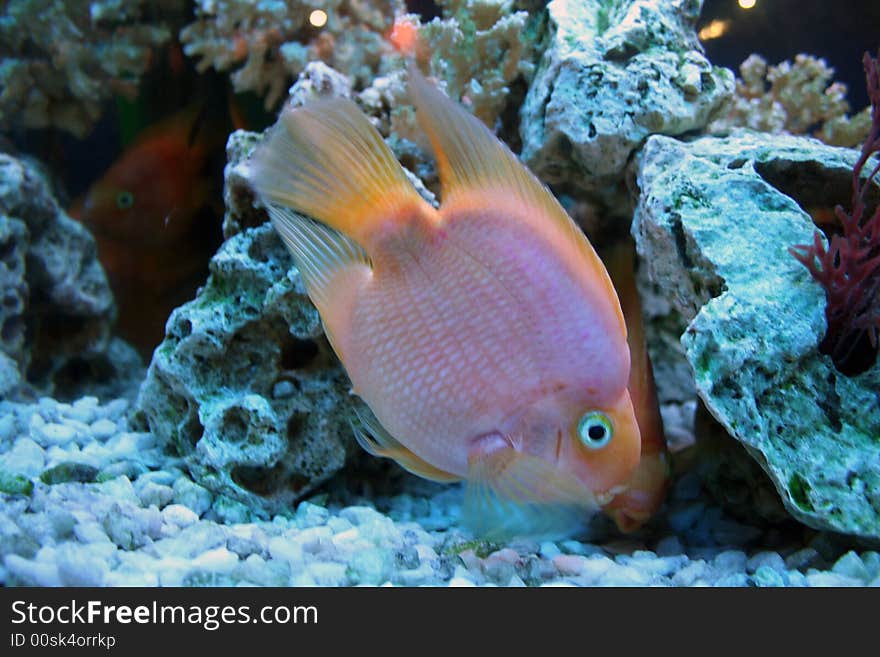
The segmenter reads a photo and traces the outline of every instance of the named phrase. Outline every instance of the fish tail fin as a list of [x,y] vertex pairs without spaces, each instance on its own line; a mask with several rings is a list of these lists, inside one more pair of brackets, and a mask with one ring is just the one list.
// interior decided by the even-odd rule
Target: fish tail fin
[[413,211],[426,206],[377,130],[351,100],[337,98],[319,100],[297,108],[286,107],[263,143],[258,147],[247,166],[248,177],[263,202],[289,208],[313,218],[348,236],[369,252],[371,237],[376,231]]
[[641,304],[635,276],[637,262],[634,242],[628,240],[608,249],[603,255],[610,275],[617,292],[626,323],[631,365],[628,388],[641,439],[640,461],[626,484],[626,489],[617,495],[603,510],[614,519],[620,531],[629,532],[637,529],[655,514],[665,499],[670,483],[671,474],[667,447],[650,357],[647,348]]
[[597,511],[599,505],[593,493],[571,475],[561,472],[558,466],[540,458],[521,453],[510,446],[484,451],[479,450],[469,456],[467,482],[463,507],[463,523],[477,535],[489,540],[507,540],[515,536],[552,539],[564,537],[584,528],[589,517]]

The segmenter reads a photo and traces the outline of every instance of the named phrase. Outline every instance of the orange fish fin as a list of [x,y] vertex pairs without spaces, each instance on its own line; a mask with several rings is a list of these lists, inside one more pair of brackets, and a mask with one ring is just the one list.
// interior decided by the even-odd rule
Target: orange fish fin
[[285,207],[269,204],[267,208],[273,224],[290,252],[303,279],[310,297],[321,310],[333,295],[333,282],[336,274],[345,269],[352,266],[370,267],[369,258],[361,247],[353,240],[333,229]]
[[[601,261],[584,234],[545,185],[532,174],[525,166],[482,122],[429,83],[413,64],[408,69],[410,95],[417,112],[419,123],[429,138],[436,157],[442,191],[442,207],[447,208],[461,204],[476,207],[504,203],[516,208],[528,208],[529,212],[512,213],[544,230],[555,227],[559,239],[574,246],[578,254],[605,285],[609,293],[613,296],[613,287]],[[618,312],[620,322],[623,327],[623,316]],[[488,202],[488,192],[494,193]]]
[[431,480],[444,483],[457,482],[462,478],[435,467],[416,455],[393,437],[368,410],[356,409],[357,421],[352,423],[357,441],[362,448],[373,456],[394,459],[401,467],[416,475]]
[[477,535],[490,540],[506,540],[515,536],[526,536],[534,538],[559,538],[567,536],[584,527],[589,517],[599,506],[593,494],[573,476],[561,472],[558,466],[540,458],[522,453],[510,446],[485,452],[472,453],[468,460],[468,471],[463,508],[463,523]]
[[428,204],[420,197],[379,133],[352,101],[339,98],[318,100],[298,108],[286,107],[264,141],[255,151],[247,166],[248,177],[263,202],[290,208],[323,222],[358,242],[364,248],[368,248],[370,234],[380,225],[399,216],[409,208],[422,208]]

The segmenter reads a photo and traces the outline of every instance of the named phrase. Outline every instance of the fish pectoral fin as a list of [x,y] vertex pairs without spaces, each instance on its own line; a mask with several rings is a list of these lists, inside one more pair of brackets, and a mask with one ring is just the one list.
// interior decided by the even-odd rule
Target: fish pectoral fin
[[538,457],[522,453],[511,446],[486,451],[478,450],[470,455],[463,510],[463,522],[474,534],[490,540],[507,540],[515,536],[552,539],[568,536],[584,526],[590,515],[596,512],[599,506],[592,492],[573,476],[562,472],[556,465]]
[[357,420],[351,424],[358,444],[371,455],[394,460],[402,467],[415,475],[434,481],[445,483],[457,482],[462,478],[433,466],[410,450],[393,437],[379,422],[377,418],[367,409],[356,408]]
[[371,231],[378,225],[393,219],[409,208],[433,209],[421,198],[377,130],[352,101],[340,98],[318,100],[297,108],[286,107],[264,141],[257,148],[243,169],[263,203],[287,207],[312,217],[345,234],[367,250]]
[[310,297],[321,308],[331,295],[331,284],[335,274],[351,266],[370,268],[369,258],[362,248],[353,240],[342,233],[286,207],[271,204],[266,207],[274,226],[292,255],[297,268],[302,276]]

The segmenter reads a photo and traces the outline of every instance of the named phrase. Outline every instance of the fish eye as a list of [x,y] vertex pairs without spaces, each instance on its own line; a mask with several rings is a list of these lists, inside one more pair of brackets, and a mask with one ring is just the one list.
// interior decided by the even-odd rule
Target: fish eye
[[129,191],[123,191],[119,192],[116,198],[117,207],[123,210],[128,209],[132,207],[134,203],[134,198],[133,194]]
[[600,449],[607,445],[610,441],[613,435],[613,427],[609,418],[604,414],[596,411],[585,414],[578,423],[578,435],[583,445],[591,449]]

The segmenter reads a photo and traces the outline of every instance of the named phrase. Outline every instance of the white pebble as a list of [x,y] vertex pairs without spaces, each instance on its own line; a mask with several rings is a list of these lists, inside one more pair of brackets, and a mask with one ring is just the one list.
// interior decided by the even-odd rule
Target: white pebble
[[791,554],[786,558],[785,563],[786,567],[791,570],[800,569],[809,566],[821,558],[818,551],[810,547],[805,547]]
[[91,424],[95,419],[95,411],[94,407],[82,406],[77,401],[74,405],[62,412],[63,417],[69,420],[74,420],[87,424]]
[[304,555],[302,545],[294,542],[285,537],[277,536],[269,539],[267,546],[271,558],[277,560],[286,562],[291,565],[301,569],[304,562]]
[[174,497],[174,501],[191,509],[200,516],[210,509],[213,501],[213,495],[206,489],[185,476],[181,476],[175,480],[173,485]]
[[560,554],[552,558],[552,562],[561,575],[580,575],[584,570],[589,559],[580,555],[568,555]]
[[107,440],[105,444],[107,449],[114,453],[123,456],[131,455],[140,452],[138,442],[140,434],[129,432],[123,432]]
[[434,584],[436,581],[436,575],[431,565],[427,562],[423,562],[417,568],[401,570],[393,574],[395,582],[403,586],[412,587],[427,584]]
[[106,418],[102,418],[94,422],[90,426],[90,432],[95,439],[103,441],[114,435],[118,430],[116,423]]
[[314,577],[308,572],[302,572],[292,576],[290,582],[290,586],[295,587],[314,587],[318,585]]
[[191,526],[199,521],[198,515],[190,509],[180,504],[169,504],[162,509],[162,518],[164,522],[181,528]]
[[332,533],[329,527],[325,526],[319,526],[304,529],[291,535],[291,538],[297,543],[301,545],[304,551],[313,554],[320,554],[334,547],[332,541]]
[[672,578],[672,584],[676,586],[694,586],[701,585],[700,582],[706,583],[703,578],[708,577],[709,573],[709,568],[705,561],[701,560],[697,560],[690,563],[677,572]]
[[165,557],[157,561],[155,565],[159,580],[159,586],[168,587],[175,587],[182,586],[184,578],[191,570],[191,560],[175,557]]
[[91,551],[88,547],[72,543],[67,543],[59,547],[56,559],[58,574],[64,586],[98,587],[103,586],[107,575],[110,569],[108,560]]
[[96,521],[91,521],[87,522],[79,522],[74,528],[74,536],[82,543],[89,543],[106,542],[112,544],[103,527]]
[[76,409],[90,409],[94,411],[99,405],[99,399],[94,396],[85,396],[73,402],[73,407]]
[[554,542],[550,541],[546,541],[541,543],[539,549],[539,553],[542,557],[551,559],[557,555],[561,554],[561,550]]
[[238,556],[224,547],[220,547],[203,553],[199,555],[192,561],[192,565],[197,568],[201,568],[216,573],[228,573],[232,571],[238,563]]
[[474,587],[477,585],[472,581],[462,577],[454,577],[449,580],[448,587]]
[[422,544],[417,544],[415,548],[419,558],[420,562],[432,561],[439,558],[436,551],[428,545]]
[[123,474],[110,480],[101,483],[100,488],[102,493],[118,501],[128,501],[138,505],[139,503],[135,490],[129,478]]
[[10,573],[26,585],[48,587],[56,587],[62,584],[56,564],[51,562],[44,562],[32,561],[14,554],[5,557],[5,567]]
[[113,400],[96,411],[96,414],[100,417],[105,417],[112,420],[117,420],[129,406],[129,402],[122,398]]
[[359,525],[374,522],[378,519],[386,519],[372,507],[360,506],[351,506],[341,510],[339,516],[348,520],[354,525]]
[[585,560],[582,565],[579,574],[578,581],[582,581],[586,584],[590,585],[599,581],[611,567],[615,565],[610,558],[603,556],[594,557]]
[[45,446],[56,445],[63,445],[69,443],[75,439],[76,435],[76,431],[71,427],[63,424],[53,423],[49,423],[38,427],[32,431],[32,437],[38,442]]
[[141,587],[156,588],[160,585],[158,574],[154,572],[116,571],[112,571],[105,577],[105,586],[112,587]]
[[154,505],[161,509],[170,503],[174,494],[171,487],[158,484],[149,481],[142,485],[136,485],[136,490],[142,505],[147,506]]
[[32,413],[28,420],[28,428],[32,435],[36,431],[47,424],[46,420],[38,413]]
[[759,568],[764,567],[770,568],[779,572],[784,572],[787,570],[784,559],[778,553],[771,551],[763,551],[757,553],[748,559],[747,566],[748,572],[752,573],[756,572]]
[[154,448],[158,443],[157,436],[152,433],[146,432],[139,433],[134,433],[135,438],[138,451],[145,451]]
[[333,542],[339,547],[342,547],[355,541],[360,538],[360,531],[358,527],[351,527],[351,528],[336,534],[332,537]]
[[22,436],[16,441],[11,450],[1,457],[4,468],[11,473],[32,477],[38,476],[44,470],[46,454],[42,447],[30,438]]
[[308,572],[313,578],[317,586],[343,586],[346,582],[346,578],[347,565],[343,563],[327,562],[318,562],[308,565]]
[[813,587],[855,587],[863,585],[860,580],[830,572],[822,572],[814,571],[806,574],[806,581],[808,586]]
[[651,582],[650,574],[641,572],[637,568],[630,566],[622,566],[615,563],[601,579],[600,584],[607,586],[644,586]]
[[10,442],[17,428],[15,418],[12,414],[0,416],[0,443]]
[[738,572],[745,572],[747,566],[748,558],[744,552],[737,550],[726,550],[717,555],[713,561],[713,566],[722,572],[726,574]]
[[831,569],[834,573],[866,582],[871,579],[870,575],[861,558],[853,551],[849,551],[837,560]]
[[352,523],[346,519],[334,516],[328,519],[326,524],[334,534],[338,534],[347,530],[353,527]]

